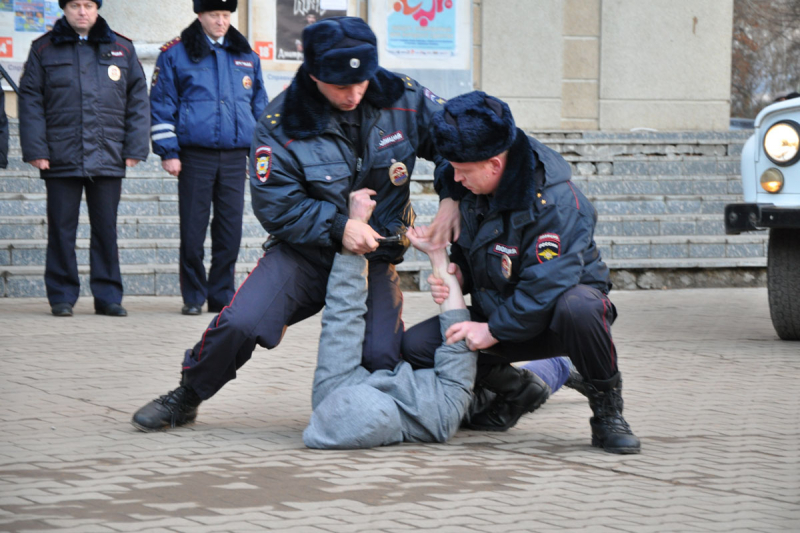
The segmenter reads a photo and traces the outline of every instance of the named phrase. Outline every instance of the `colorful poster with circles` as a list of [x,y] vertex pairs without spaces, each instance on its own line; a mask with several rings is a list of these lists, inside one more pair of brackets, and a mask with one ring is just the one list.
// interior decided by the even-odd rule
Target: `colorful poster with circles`
[[387,18],[388,23],[387,36],[387,51],[392,55],[439,58],[452,56],[456,54],[457,45],[456,4],[455,0],[387,0],[390,4],[390,12]]

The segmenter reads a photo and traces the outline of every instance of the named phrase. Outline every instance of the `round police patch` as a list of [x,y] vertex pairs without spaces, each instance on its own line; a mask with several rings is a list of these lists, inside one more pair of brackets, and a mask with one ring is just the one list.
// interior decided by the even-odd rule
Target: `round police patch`
[[119,67],[115,65],[110,65],[108,68],[108,75],[111,80],[116,82],[120,80],[121,76],[121,71]]
[[160,70],[160,67],[156,66],[153,73],[151,84],[151,88],[156,86],[157,81]]
[[542,263],[559,257],[560,253],[561,244],[559,235],[552,233],[544,233],[539,236],[536,243],[536,253],[538,261]]
[[393,185],[397,186],[401,186],[405,184],[408,180],[409,176],[408,170],[406,166],[403,162],[394,162],[389,169],[389,177]]
[[248,90],[251,89],[252,85],[252,80],[249,76],[245,75],[242,80],[242,84],[244,88]]

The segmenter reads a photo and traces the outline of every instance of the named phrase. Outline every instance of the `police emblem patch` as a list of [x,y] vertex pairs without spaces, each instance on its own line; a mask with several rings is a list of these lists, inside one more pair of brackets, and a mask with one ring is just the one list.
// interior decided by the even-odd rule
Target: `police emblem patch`
[[389,169],[389,177],[393,185],[397,186],[401,186],[405,184],[408,180],[409,176],[407,166],[402,162],[394,162]]
[[248,90],[251,89],[252,85],[252,80],[249,76],[245,75],[242,80],[242,84],[244,88]]
[[446,101],[446,100],[436,95],[431,91],[429,89],[425,88],[423,92],[425,96],[433,102],[442,105],[447,102]]
[[160,70],[160,67],[156,66],[153,73],[151,84],[151,88],[156,86],[157,81]]
[[501,258],[501,266],[502,274],[505,279],[510,279],[512,272],[512,260],[508,255],[504,254]]
[[262,183],[266,182],[269,176],[271,165],[271,147],[264,145],[257,147],[255,152],[256,162],[256,174]]
[[537,258],[540,263],[559,257],[561,244],[559,235],[552,233],[546,233],[540,235],[537,240],[536,249]]
[[499,243],[495,243],[492,250],[495,254],[499,255],[503,254],[507,255],[511,257],[515,257],[519,255],[519,248],[516,246],[507,245]]
[[108,68],[108,75],[111,80],[116,82],[120,80],[121,76],[121,71],[119,67],[115,65],[110,65]]
[[378,150],[381,150],[395,144],[405,140],[404,136],[401,130],[384,136],[380,139],[378,146]]

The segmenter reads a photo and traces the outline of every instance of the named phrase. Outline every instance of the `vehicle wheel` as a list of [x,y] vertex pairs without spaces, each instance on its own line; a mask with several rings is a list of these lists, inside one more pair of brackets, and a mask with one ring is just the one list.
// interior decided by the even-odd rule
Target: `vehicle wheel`
[[784,340],[800,340],[800,229],[782,229],[770,229],[768,252],[768,291],[770,312],[773,325],[780,338]]

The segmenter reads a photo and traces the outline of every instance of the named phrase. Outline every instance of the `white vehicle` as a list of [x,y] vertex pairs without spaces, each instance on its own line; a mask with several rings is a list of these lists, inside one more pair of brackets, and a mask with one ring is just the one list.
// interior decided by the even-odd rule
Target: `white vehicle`
[[800,97],[770,105],[759,113],[754,124],[755,132],[744,145],[741,160],[741,169],[744,203],[726,205],[725,211],[726,234],[769,229],[768,260],[768,289],[770,312],[773,325],[780,338],[786,340],[800,340]]

